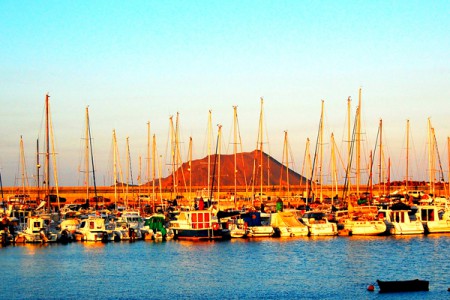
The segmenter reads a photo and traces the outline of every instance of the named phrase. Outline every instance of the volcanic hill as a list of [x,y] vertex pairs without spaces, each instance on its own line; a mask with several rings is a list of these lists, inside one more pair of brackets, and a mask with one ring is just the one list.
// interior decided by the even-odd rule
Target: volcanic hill
[[[242,152],[236,154],[236,186],[251,186],[253,183],[252,179],[254,175],[254,185],[258,187],[261,183],[261,165],[263,166],[263,185],[282,186],[287,184],[286,166],[282,165],[280,162],[263,152],[261,164],[261,153],[258,149],[251,152]],[[177,186],[180,188],[186,187],[190,185],[194,187],[208,187],[208,157],[191,161],[191,169],[188,162],[183,163],[176,171],[174,176],[172,174],[167,177],[162,179],[162,187],[165,189],[173,187],[174,177],[177,182]],[[235,183],[235,178],[233,173],[235,162],[235,157],[233,153],[228,155],[210,155],[210,172],[211,176],[210,185],[218,186],[220,178],[220,187],[234,187]],[[301,181],[305,183],[307,179],[289,168],[289,185],[298,185]],[[154,183],[159,185],[158,178]],[[151,182],[146,184],[153,184]]]

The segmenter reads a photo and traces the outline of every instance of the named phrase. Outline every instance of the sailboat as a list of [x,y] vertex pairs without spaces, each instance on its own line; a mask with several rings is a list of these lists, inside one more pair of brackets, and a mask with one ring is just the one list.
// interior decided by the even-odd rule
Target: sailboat
[[352,136],[353,136],[349,154],[349,159],[346,174],[346,180],[344,186],[344,190],[343,199],[347,199],[348,205],[348,210],[344,216],[337,221],[343,229],[340,234],[359,235],[380,235],[385,233],[387,228],[386,224],[383,221],[376,218],[377,214],[377,208],[369,206],[353,206],[356,204],[356,200],[346,194],[349,183],[349,177],[350,173],[354,146],[356,149],[356,197],[359,198],[360,170],[360,151],[361,115],[361,89],[359,89],[359,98],[354,127]]
[[[65,203],[66,199],[59,196],[58,176],[57,172],[56,157],[55,146],[52,122],[50,112],[50,107],[49,94],[46,94],[45,105],[45,150],[44,154],[45,156],[44,181],[45,195],[44,199],[46,202],[48,211],[52,211],[52,207],[57,207],[59,211],[61,208],[61,203]],[[50,194],[50,157],[52,158],[53,172],[54,181],[55,185],[55,194]]]

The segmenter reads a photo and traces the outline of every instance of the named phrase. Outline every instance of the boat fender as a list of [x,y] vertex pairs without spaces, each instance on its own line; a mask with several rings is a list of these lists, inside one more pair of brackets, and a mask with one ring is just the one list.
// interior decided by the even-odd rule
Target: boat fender
[[212,226],[213,230],[218,230],[219,228],[219,224],[217,223],[213,223]]
[[375,288],[374,289],[374,285],[369,285],[367,289],[368,291],[373,292]]
[[108,240],[108,233],[106,232],[102,232],[102,242],[107,242]]
[[248,223],[246,222],[244,222],[244,230],[247,231],[248,227]]

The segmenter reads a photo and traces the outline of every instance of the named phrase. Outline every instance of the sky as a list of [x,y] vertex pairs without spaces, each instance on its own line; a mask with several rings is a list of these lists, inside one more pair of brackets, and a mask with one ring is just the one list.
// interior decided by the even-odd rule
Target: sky
[[[0,169],[3,186],[21,186],[20,136],[23,138],[27,176],[30,185],[36,185],[36,139],[44,140],[44,96],[49,93],[59,186],[84,185],[85,110],[88,105],[97,185],[113,184],[112,131],[116,131],[122,169],[131,171],[134,183],[146,177],[147,147],[147,121],[156,140],[160,167],[165,177],[170,170],[170,117],[179,114],[180,150],[183,160],[187,160],[189,137],[193,138],[193,159],[202,158],[208,154],[208,110],[212,111],[213,138],[217,137],[217,124],[222,125],[222,154],[233,154],[233,106],[237,106],[240,142],[238,150],[251,151],[256,148],[261,102],[263,96],[265,149],[271,156],[300,173],[305,170],[306,139],[311,139],[310,152],[314,154],[321,112],[321,104],[324,99],[324,178],[330,174],[330,135],[334,134],[339,155],[344,157],[347,146],[347,98],[351,97],[351,117],[353,121],[358,101],[358,90],[362,91],[361,117],[364,164],[375,147],[380,118],[383,122],[383,165],[391,159],[391,180],[403,180],[405,176],[405,153],[410,153],[410,178],[417,180],[428,180],[428,119],[434,128],[443,171],[448,181],[448,154],[450,82],[450,3],[446,1],[127,1],[16,1],[2,0],[0,5],[0,113],[2,128],[0,138]],[[285,130],[288,134],[289,159],[283,158]],[[130,168],[125,167],[128,137]],[[410,123],[409,139],[406,133],[407,119]],[[411,142],[407,152],[406,140]]]

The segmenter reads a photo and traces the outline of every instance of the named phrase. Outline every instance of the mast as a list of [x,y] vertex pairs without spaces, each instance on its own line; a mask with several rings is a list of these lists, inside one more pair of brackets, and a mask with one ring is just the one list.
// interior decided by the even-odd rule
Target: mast
[[21,179],[22,193],[23,195],[28,194],[26,191],[26,187],[28,187],[28,177],[26,169],[26,164],[24,150],[24,145],[22,136],[20,136],[20,148],[21,168]]
[[176,169],[175,165],[176,155],[176,143],[175,139],[176,139],[175,135],[175,131],[173,123],[173,116],[170,116],[169,120],[170,120],[171,140],[171,158],[172,172],[172,176],[173,186],[172,190],[176,195],[176,190],[175,192],[176,186],[176,181],[177,183],[175,171]]
[[209,110],[208,117],[208,131],[207,136],[208,134],[207,141],[207,149],[208,163],[207,170],[208,168],[207,175],[207,187],[208,187],[207,191],[208,197],[210,194],[210,190],[211,170],[211,154],[212,134],[212,112],[213,111]]
[[56,156],[55,147],[54,136],[52,120],[50,115],[49,114],[50,124],[50,134],[52,151],[52,155],[53,171],[55,186],[56,195],[58,210],[60,209],[60,204],[59,189],[58,176],[57,169]]
[[48,208],[49,212],[51,210],[50,191],[50,174],[49,176],[50,170],[50,151],[49,147],[50,143],[49,128],[49,95],[47,92],[45,102],[45,148],[46,146],[45,155],[45,172],[44,176],[45,192],[48,203]]
[[429,182],[430,184],[429,193],[434,195],[434,189],[433,184],[434,186],[433,166],[432,158],[433,156],[433,149],[432,134],[432,130],[431,121],[429,117],[428,120],[428,154]]
[[321,110],[320,137],[320,141],[319,139],[320,147],[319,166],[319,170],[318,175],[319,173],[320,191],[320,203],[324,202],[323,201],[323,134],[324,114],[324,100],[322,100],[321,105]]
[[36,179],[37,187],[37,194],[36,203],[39,204],[40,204],[40,166],[41,168],[40,162],[39,143],[39,139],[37,139],[36,142],[36,167],[37,181]]
[[331,149],[331,153],[332,177],[332,189],[333,187],[335,191],[333,196],[332,197],[332,206],[334,203],[334,199],[338,194],[338,184],[337,175],[336,156],[336,149],[335,151],[336,146],[333,133],[331,133],[331,143],[332,147]]
[[[306,185],[305,189],[306,193],[306,205],[308,205],[309,197],[309,192],[310,188],[309,187],[310,181],[312,185],[312,171],[311,164],[310,145],[310,140],[311,139],[307,138],[305,150],[303,165],[302,169],[302,173],[305,174],[305,173],[309,175],[309,180],[308,178],[304,178],[306,179]],[[305,172],[305,164],[307,164],[307,169]]]
[[[252,183],[253,181],[252,187],[253,189],[252,194],[252,200],[254,200],[254,188],[256,181],[256,176],[258,168],[260,171],[260,199],[262,202],[263,187],[264,181],[263,152],[264,135],[263,132],[263,122],[264,112],[263,107],[264,101],[262,96],[260,99],[260,113],[258,131],[258,135],[256,145],[256,149],[254,161],[254,170],[252,178]],[[257,164],[257,155],[259,151],[259,164]],[[271,183],[270,182],[269,173],[268,178],[267,184]],[[268,162],[269,164],[269,159]]]
[[191,200],[192,194],[192,147],[193,142],[192,135],[189,139],[189,184],[190,182],[189,189],[189,198],[187,199]]
[[[155,188],[156,168],[156,136],[154,133],[153,138],[152,157],[153,157],[152,164],[152,179],[153,177],[152,184],[152,196],[153,206],[153,210],[155,210],[155,199],[156,197],[155,192]],[[162,185],[161,180],[161,173],[159,173],[159,177],[160,193],[162,193],[161,186]]]
[[[347,120],[348,118],[347,127],[347,136],[348,140],[347,155],[347,165],[350,165],[351,163],[352,149],[352,141],[351,122],[351,97],[349,96],[347,100]],[[347,189],[350,190],[351,185],[351,181],[349,180],[348,179],[347,184],[348,185]]]
[[86,107],[85,112],[85,177],[86,197],[87,201],[89,198],[89,133],[88,126],[89,128],[88,119],[88,107]]
[[[288,147],[288,135],[287,131],[284,131],[284,138],[283,157],[283,163],[286,162],[286,167],[285,165],[286,171],[286,175],[287,193],[288,198],[290,193],[289,178],[289,159],[288,154],[289,156]],[[282,184],[283,172],[283,164],[281,165],[280,180],[280,195],[281,193]]]
[[[222,130],[222,125],[218,124],[218,154],[215,155],[217,155],[218,163],[218,173],[217,178],[218,184],[217,197],[218,205],[220,208],[220,187],[221,169],[221,148]],[[236,190],[236,180],[235,182],[235,192]],[[235,200],[236,198],[236,193],[235,195]]]
[[89,141],[90,155],[91,159],[92,171],[93,178],[94,192],[96,204],[96,209],[98,205],[98,199],[96,183],[95,169],[94,160],[93,149],[91,132],[90,125],[90,120],[88,111],[88,107],[86,108],[87,116],[87,124]]
[[360,173],[361,145],[361,136],[360,138],[361,132],[361,87],[359,90],[358,108],[357,121],[357,129],[356,134],[357,132],[356,139],[356,193],[358,200],[360,196],[359,186],[360,188]]
[[[150,123],[148,120],[147,125],[147,170],[146,174],[147,180],[147,190],[148,198],[146,199],[150,199],[150,159]],[[154,182],[154,178],[153,176],[153,180]],[[154,159],[154,156],[153,157]]]
[[[383,167],[382,163],[383,159],[382,155],[383,151],[382,136],[382,119],[380,119],[379,122],[379,141],[380,145],[379,150],[379,163],[378,168],[379,166],[378,182],[379,186],[378,189],[380,195],[381,193],[381,189],[383,177],[382,171],[383,173]],[[384,189],[383,192],[384,194]]]
[[408,184],[409,176],[409,120],[407,120],[406,129],[407,138],[406,141],[406,171],[405,186],[405,190],[407,194],[409,188]]
[[[233,106],[233,113],[234,111],[233,118],[234,122],[232,123],[234,124],[233,129],[233,138],[234,136],[233,143],[233,150],[234,166],[234,170],[233,174],[234,178],[234,203],[236,206],[237,188],[237,106]],[[218,128],[221,129],[221,126]]]
[[116,139],[115,130],[113,130],[113,171],[114,189],[114,196],[115,210],[117,210],[117,168],[116,164],[117,166],[116,160],[117,162],[116,151]]
[[131,180],[131,189],[133,199],[134,197],[134,191],[133,186],[134,184],[132,172],[131,154],[130,152],[129,137],[126,138],[127,154],[127,190],[126,195],[127,195],[126,199],[127,203],[126,202],[126,207],[128,207],[128,195],[129,183]]

